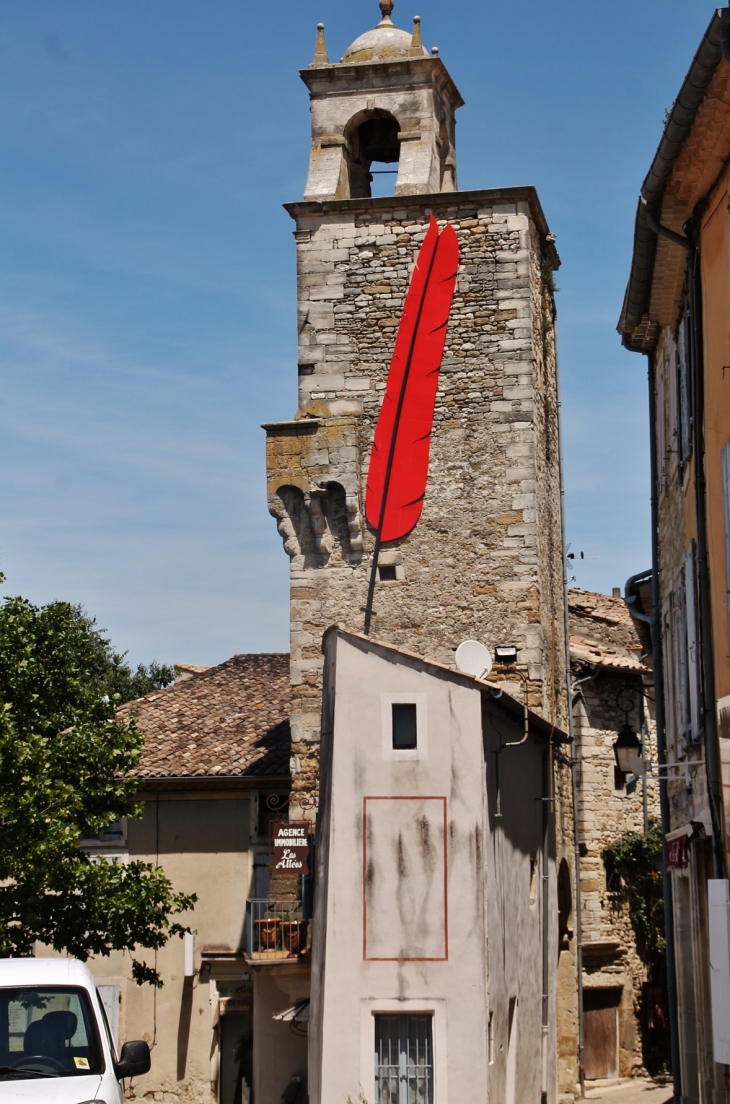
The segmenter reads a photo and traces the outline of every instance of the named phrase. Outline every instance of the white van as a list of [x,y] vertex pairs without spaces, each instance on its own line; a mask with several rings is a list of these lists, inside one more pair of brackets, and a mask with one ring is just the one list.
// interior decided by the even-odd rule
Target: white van
[[41,958],[0,959],[0,1104],[9,1101],[46,1104],[123,1104],[123,1079],[146,1073],[150,1067],[150,1054],[147,1042],[127,1042],[117,1057],[102,1003],[91,973],[82,962],[71,959]]

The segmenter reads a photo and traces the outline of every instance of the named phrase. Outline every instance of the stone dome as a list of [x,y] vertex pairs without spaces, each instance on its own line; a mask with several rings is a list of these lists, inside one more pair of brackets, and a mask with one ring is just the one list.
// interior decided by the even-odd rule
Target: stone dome
[[[412,51],[413,41],[411,33],[397,28],[389,18],[394,4],[388,0],[381,0],[380,6],[383,17],[380,23],[373,29],[359,36],[348,48],[341,60],[345,64],[392,61],[415,56]],[[429,56],[422,45],[420,49],[423,56]]]

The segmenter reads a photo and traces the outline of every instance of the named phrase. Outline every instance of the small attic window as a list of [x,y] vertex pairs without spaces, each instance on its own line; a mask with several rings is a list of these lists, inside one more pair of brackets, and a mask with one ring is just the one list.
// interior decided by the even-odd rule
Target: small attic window
[[415,703],[392,703],[392,746],[394,750],[411,750],[417,748],[417,707]]

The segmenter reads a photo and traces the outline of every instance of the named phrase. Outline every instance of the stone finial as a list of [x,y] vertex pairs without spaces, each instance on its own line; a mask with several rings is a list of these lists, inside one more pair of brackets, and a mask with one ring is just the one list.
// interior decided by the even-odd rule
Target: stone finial
[[436,45],[431,48],[431,53],[433,57],[438,57],[439,53],[439,49]]
[[410,54],[413,56],[422,56],[423,52],[423,47],[420,23],[421,23],[420,16],[413,16],[413,30],[410,48]]
[[393,26],[392,21],[390,17],[394,7],[394,0],[379,0],[379,6],[382,16],[381,22],[377,25],[380,27],[385,26]]
[[328,59],[324,34],[324,24],[320,23],[317,26],[317,36],[313,61],[309,67],[315,67],[324,66],[329,64]]

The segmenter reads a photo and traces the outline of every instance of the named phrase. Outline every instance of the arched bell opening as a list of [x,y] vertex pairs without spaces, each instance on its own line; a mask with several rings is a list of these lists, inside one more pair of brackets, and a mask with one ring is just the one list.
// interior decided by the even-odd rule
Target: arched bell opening
[[349,146],[347,154],[349,183],[349,194],[351,198],[370,198],[374,195],[394,194],[397,170],[389,167],[398,164],[400,157],[399,123],[393,116],[384,110],[376,109],[372,111],[359,113],[351,120],[346,133]]

